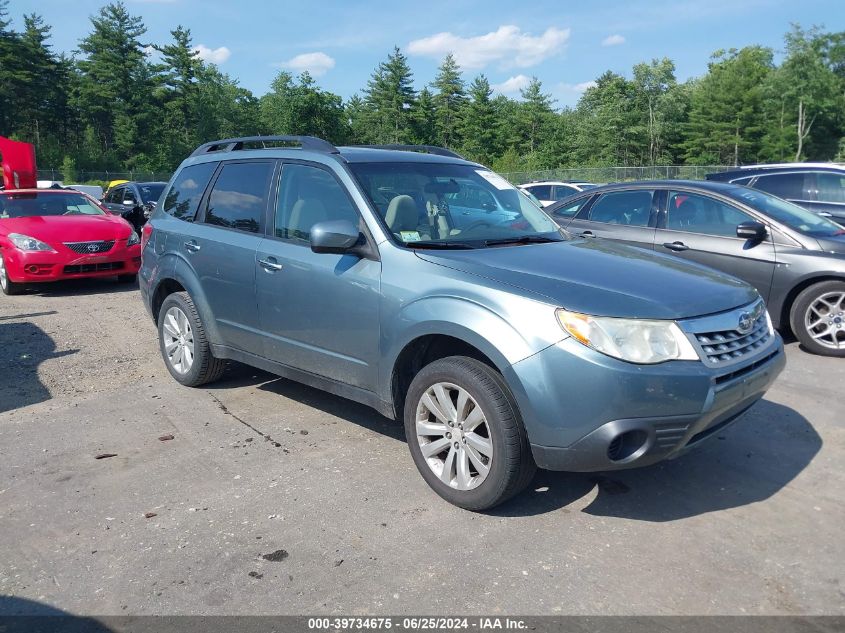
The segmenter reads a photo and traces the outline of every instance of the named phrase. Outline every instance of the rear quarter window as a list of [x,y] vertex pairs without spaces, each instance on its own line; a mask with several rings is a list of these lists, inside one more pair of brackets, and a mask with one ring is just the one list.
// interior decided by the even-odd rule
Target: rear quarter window
[[217,166],[216,162],[187,166],[181,170],[168,191],[164,200],[163,211],[176,218],[189,221],[194,219],[201,198]]

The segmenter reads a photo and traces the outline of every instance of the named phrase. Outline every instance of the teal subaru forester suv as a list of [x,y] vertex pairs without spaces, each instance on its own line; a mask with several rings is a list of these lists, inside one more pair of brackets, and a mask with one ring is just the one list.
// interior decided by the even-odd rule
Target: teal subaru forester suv
[[763,396],[785,364],[783,347],[758,293],[745,283],[716,271],[633,247],[571,237],[502,177],[449,151],[427,146],[336,147],[313,137],[253,137],[215,141],[199,147],[176,171],[142,234],[143,260],[139,278],[142,297],[158,328],[162,356],[171,375],[184,386],[197,386],[220,377],[227,359],[237,360],[370,406],[382,414],[404,422],[410,453],[424,480],[443,498],[466,509],[485,510],[518,493],[529,483],[536,468],[579,471],[609,470],[647,465],[676,456],[731,423]]

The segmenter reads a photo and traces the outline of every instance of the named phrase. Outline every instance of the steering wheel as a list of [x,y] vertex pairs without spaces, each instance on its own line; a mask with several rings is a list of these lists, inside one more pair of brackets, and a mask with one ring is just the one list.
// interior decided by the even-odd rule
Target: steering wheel
[[460,235],[463,236],[474,231],[475,230],[484,227],[489,229],[492,225],[489,221],[485,220],[478,220],[471,223],[467,226],[461,229]]

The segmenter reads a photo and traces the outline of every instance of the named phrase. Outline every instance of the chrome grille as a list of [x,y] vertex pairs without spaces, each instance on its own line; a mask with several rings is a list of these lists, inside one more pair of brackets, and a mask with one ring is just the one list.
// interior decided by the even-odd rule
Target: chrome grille
[[704,358],[710,366],[720,366],[741,359],[750,354],[767,346],[773,339],[770,329],[765,307],[761,301],[751,308],[734,312],[736,326],[732,329],[724,329],[692,333]]
[[105,253],[112,249],[115,243],[114,239],[107,241],[74,242],[72,242],[63,244],[73,251],[79,254],[90,254]]

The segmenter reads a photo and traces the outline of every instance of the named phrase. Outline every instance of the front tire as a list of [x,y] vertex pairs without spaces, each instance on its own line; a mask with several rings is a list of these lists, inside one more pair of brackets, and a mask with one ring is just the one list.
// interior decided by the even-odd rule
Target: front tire
[[0,255],[0,290],[6,295],[16,295],[21,293],[24,288],[24,284],[14,282],[9,279],[4,259],[1,252]]
[[814,354],[838,357],[845,357],[845,282],[832,280],[815,284],[802,291],[795,300],[790,311],[790,325],[795,336],[806,349]]
[[407,393],[404,411],[406,435],[411,455],[421,475],[435,492],[450,503],[468,510],[479,511],[491,508],[518,494],[529,484],[536,470],[527,437],[515,402],[502,376],[491,367],[475,359],[455,356],[438,360],[424,367],[414,378]]
[[163,302],[159,312],[158,322],[160,350],[166,366],[175,380],[185,386],[196,387],[219,379],[225,369],[226,361],[213,357],[200,316],[190,296],[185,291],[169,295]]

